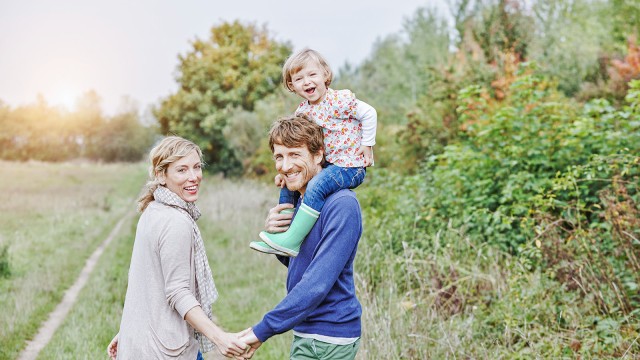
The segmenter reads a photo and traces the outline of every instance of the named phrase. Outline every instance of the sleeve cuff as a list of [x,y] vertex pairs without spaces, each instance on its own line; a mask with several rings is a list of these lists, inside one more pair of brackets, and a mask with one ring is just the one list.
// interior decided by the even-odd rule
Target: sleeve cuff
[[175,302],[175,306],[174,307],[176,311],[180,314],[183,319],[188,311],[197,306],[200,306],[200,303],[196,300],[194,296],[189,296],[187,295]]
[[274,335],[273,330],[267,325],[262,321],[254,326],[253,328],[253,332],[260,342],[264,342]]

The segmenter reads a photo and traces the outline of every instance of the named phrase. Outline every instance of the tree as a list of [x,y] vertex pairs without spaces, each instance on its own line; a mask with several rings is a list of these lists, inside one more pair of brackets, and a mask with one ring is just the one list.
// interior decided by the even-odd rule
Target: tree
[[407,113],[412,110],[423,93],[429,91],[430,83],[431,69],[447,62],[449,55],[449,33],[446,22],[434,8],[418,8],[412,17],[405,19],[402,31],[379,39],[374,45],[370,56],[358,67],[353,70],[349,65],[339,70],[337,84],[348,86],[361,99],[370,103],[377,109],[379,123],[386,125],[406,123]]
[[101,106],[102,100],[95,90],[91,90],[84,93],[76,102],[76,110],[71,118],[71,122],[76,129],[75,132],[81,145],[82,150],[80,155],[84,157],[95,158],[99,158],[102,149],[100,148],[99,141],[102,135],[101,132],[105,125],[106,120],[103,115]]
[[244,25],[236,21],[232,23],[225,23],[212,28],[209,39],[193,41],[191,50],[185,56],[179,56],[180,63],[178,69],[177,81],[181,86],[176,93],[163,100],[159,108],[154,109],[154,113],[159,121],[162,133],[171,133],[186,137],[195,142],[202,148],[206,161],[214,171],[221,171],[227,174],[242,171],[240,160],[224,135],[230,116],[240,110],[252,111],[257,101],[270,94],[280,85],[281,67],[291,50],[291,44],[273,41],[265,27],[260,28],[253,24]]
[[612,31],[612,18],[608,14],[610,5],[601,1],[579,0],[572,1],[564,0],[539,0],[532,7],[533,15],[536,29],[530,45],[530,60],[534,60],[540,64],[545,74],[557,80],[559,89],[568,95],[573,96],[584,86],[585,80],[596,81],[607,75],[600,68],[599,59],[607,52],[606,47],[613,45]]
[[156,126],[144,126],[140,120],[138,105],[135,101],[128,97],[123,97],[122,104],[119,113],[109,119],[106,120],[100,131],[100,135],[96,140],[97,147],[101,152],[92,155],[93,159],[109,162],[122,161],[132,162],[141,160],[149,150],[157,134],[157,130]]

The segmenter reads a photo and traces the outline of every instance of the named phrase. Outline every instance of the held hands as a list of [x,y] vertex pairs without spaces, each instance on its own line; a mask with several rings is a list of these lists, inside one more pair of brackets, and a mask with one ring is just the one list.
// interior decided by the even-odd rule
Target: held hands
[[364,167],[368,167],[372,165],[374,160],[373,155],[373,147],[371,146],[366,146],[362,145],[356,154],[357,155],[362,155],[364,159]]
[[[213,338],[209,338],[216,346],[219,353],[226,357],[232,357],[239,360],[246,359],[250,359],[255,351],[254,349],[252,352],[247,343],[246,343],[240,339],[241,333],[229,333],[222,331]],[[246,351],[249,350],[250,354]]]
[[[251,359],[256,350],[262,343],[255,344],[258,338],[248,336],[248,332],[254,333],[250,328],[241,332],[233,334],[224,332],[215,339],[211,339],[215,344],[218,351],[225,357],[232,357],[238,360]],[[107,347],[107,352],[109,359],[114,360],[117,358],[117,351],[119,334],[118,332]],[[246,339],[251,340],[250,344]]]
[[270,233],[278,233],[283,232],[287,230],[293,216],[293,213],[283,214],[279,212],[285,209],[295,207],[291,204],[284,204],[280,204],[270,209],[267,217],[265,221],[265,230]]
[[240,335],[240,340],[244,342],[251,347],[249,349],[246,354],[251,358],[257,349],[261,346],[262,342],[256,337],[251,327],[246,329],[239,333],[237,334]]

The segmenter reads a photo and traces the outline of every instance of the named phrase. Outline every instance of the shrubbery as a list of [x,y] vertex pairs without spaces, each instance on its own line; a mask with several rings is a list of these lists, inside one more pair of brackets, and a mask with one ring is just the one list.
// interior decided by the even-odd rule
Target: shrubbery
[[[630,106],[617,112],[604,101],[596,100],[582,107],[564,98],[543,78],[524,72],[513,81],[510,95],[502,102],[487,102],[483,89],[474,86],[461,90],[459,112],[466,129],[460,141],[447,146],[442,154],[431,156],[423,170],[425,201],[422,205],[423,213],[432,213],[432,221],[422,220],[419,225],[426,229],[435,229],[442,220],[454,219],[453,227],[464,227],[468,234],[479,241],[489,241],[505,250],[513,251],[529,238],[527,225],[533,210],[540,207],[540,195],[552,191],[555,179],[575,166],[586,165],[596,156],[627,153],[636,154],[640,148],[640,125],[634,97],[639,88],[629,94]],[[598,193],[607,185],[606,181],[590,183],[583,182],[578,195],[587,206],[599,203]],[[563,190],[554,194],[554,199],[558,204],[570,202],[577,195]],[[604,166],[600,166],[601,171],[592,175],[610,182],[615,174]],[[562,210],[549,208],[549,212],[554,215]]]
[[[368,290],[382,296],[392,281],[402,305],[422,322],[469,321],[471,331],[497,353],[473,353],[478,356],[497,355],[502,347],[510,353],[557,357],[575,353],[608,356],[639,348],[633,343],[640,320],[640,116],[640,81],[631,81],[626,106],[617,110],[605,100],[594,100],[586,104],[579,104],[561,95],[550,81],[538,75],[533,66],[523,66],[514,78],[504,99],[497,102],[480,86],[469,86],[458,93],[458,111],[463,130],[440,154],[432,155],[415,176],[401,176],[375,168],[359,196],[365,210],[367,230],[366,258],[361,264]],[[566,338],[550,339],[546,333],[550,331],[567,333]],[[439,354],[425,349],[424,354]]]

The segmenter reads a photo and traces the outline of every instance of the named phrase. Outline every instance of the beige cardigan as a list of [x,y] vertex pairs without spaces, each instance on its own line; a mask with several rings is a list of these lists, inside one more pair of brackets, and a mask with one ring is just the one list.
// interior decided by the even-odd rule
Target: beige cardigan
[[200,305],[195,297],[195,270],[193,248],[193,226],[187,214],[169,206],[154,201],[150,203],[141,216],[138,223],[129,272],[128,285],[120,327],[117,356],[118,359],[196,359],[199,346],[194,337],[194,330],[184,319],[187,312],[194,307]]

